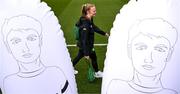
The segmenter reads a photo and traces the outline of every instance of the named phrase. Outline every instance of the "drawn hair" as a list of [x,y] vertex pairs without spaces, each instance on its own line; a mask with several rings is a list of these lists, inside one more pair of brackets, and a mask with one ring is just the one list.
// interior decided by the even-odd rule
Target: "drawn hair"
[[129,31],[128,38],[128,45],[130,45],[133,39],[137,36],[139,35],[137,34],[144,34],[148,36],[152,36],[152,35],[157,37],[161,37],[165,38],[170,41],[170,45],[172,49],[174,47],[176,43],[178,38],[177,29],[171,24],[167,21],[161,18],[148,18],[146,19],[140,20],[135,23]]
[[37,32],[41,37],[42,33],[42,27],[40,22],[36,19],[32,17],[25,15],[17,15],[19,16],[14,16],[10,18],[6,19],[5,20],[1,30],[1,32],[3,36],[4,42],[8,41],[7,40],[7,37],[10,32],[10,31],[15,30],[20,30],[24,29],[25,30],[29,29],[33,29],[37,31]]

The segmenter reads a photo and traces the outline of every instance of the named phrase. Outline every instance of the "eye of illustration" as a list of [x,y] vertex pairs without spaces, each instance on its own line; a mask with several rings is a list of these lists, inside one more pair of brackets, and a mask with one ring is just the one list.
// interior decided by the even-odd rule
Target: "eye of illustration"
[[147,45],[146,45],[142,43],[139,43],[135,44],[136,51],[137,50],[146,50],[147,49]]
[[159,45],[155,47],[154,46],[154,50],[158,51],[159,52],[166,52],[167,49],[169,49],[165,46],[163,45]]
[[37,40],[37,36],[33,34],[32,34],[28,36],[27,39],[29,41],[33,41]]
[[14,45],[20,43],[21,41],[21,39],[17,38],[13,38],[12,40],[11,38],[11,43]]
[[146,45],[142,45],[135,48],[138,50],[143,50],[147,49],[147,46]]

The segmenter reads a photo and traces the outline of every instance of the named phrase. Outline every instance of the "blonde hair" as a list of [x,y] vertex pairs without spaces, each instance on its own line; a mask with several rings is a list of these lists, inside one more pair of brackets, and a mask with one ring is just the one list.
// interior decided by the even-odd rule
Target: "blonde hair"
[[91,7],[95,7],[95,5],[94,4],[86,3],[87,4],[83,4],[82,7],[82,8],[81,12],[83,17],[85,17],[87,15],[87,11],[90,10]]

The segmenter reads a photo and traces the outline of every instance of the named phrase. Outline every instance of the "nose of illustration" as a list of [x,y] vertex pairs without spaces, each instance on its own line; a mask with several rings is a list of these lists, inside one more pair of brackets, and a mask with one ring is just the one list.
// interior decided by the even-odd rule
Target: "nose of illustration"
[[152,54],[152,50],[150,53],[149,51],[147,55],[145,55],[145,57],[144,62],[147,63],[153,63]]
[[28,46],[27,42],[24,42],[24,44],[22,48],[22,50],[24,53],[29,51],[30,50]]

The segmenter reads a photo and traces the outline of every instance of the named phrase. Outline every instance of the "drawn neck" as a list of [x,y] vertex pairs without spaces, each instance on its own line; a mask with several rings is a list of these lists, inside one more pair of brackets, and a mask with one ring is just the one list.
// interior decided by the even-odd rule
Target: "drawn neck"
[[153,76],[146,76],[142,75],[139,73],[135,71],[134,73],[134,77],[133,82],[137,84],[142,86],[142,85],[146,87],[161,87],[162,86],[160,78],[161,76],[161,74],[160,74]]
[[158,92],[162,90],[163,88],[162,84],[161,83],[161,79],[160,81],[161,74],[159,74],[155,76],[150,77],[148,76],[144,76],[140,74],[137,72],[135,72],[134,75],[134,77],[132,81],[130,82],[129,83],[130,86],[137,91],[145,93],[149,92],[150,93]]
[[40,59],[37,59],[36,61],[29,63],[25,63],[19,62],[19,70],[20,68],[19,72],[22,73],[30,73],[35,72],[44,68],[45,66],[41,63]]

